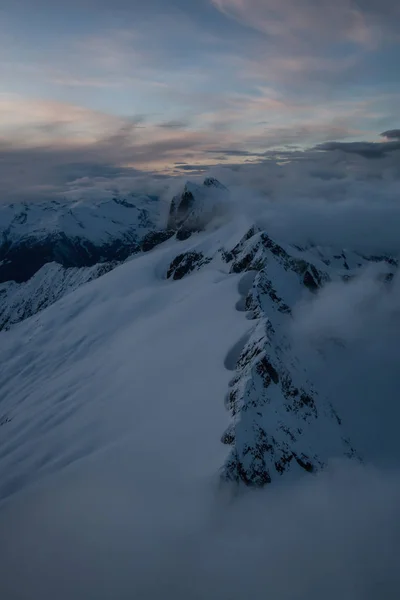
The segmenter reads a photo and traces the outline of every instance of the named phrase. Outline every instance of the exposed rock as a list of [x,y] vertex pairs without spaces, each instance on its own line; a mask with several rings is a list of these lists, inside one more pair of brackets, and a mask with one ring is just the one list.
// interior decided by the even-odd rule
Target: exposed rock
[[171,278],[175,280],[181,279],[193,271],[210,262],[211,258],[205,256],[201,253],[192,251],[187,253],[178,255],[171,263],[169,268],[167,272],[167,278]]
[[232,449],[221,473],[224,480],[242,482],[250,486],[263,486],[286,473],[298,469],[311,473],[322,468],[331,456],[357,456],[342,428],[342,422],[329,402],[321,397],[307,376],[284,333],[286,320],[291,318],[291,308],[300,299],[305,286],[314,293],[329,279],[329,275],[304,258],[298,258],[299,248],[291,254],[290,247],[284,248],[269,238],[267,234],[251,229],[232,251],[225,251],[224,259],[231,263],[231,273],[237,273],[250,270],[258,270],[244,305],[257,320],[237,362],[236,371],[226,403],[232,415],[232,421],[222,438],[223,443],[230,445]]
[[201,231],[216,217],[222,214],[224,209],[224,200],[226,200],[228,190],[214,178],[206,178],[202,185],[187,182],[182,193],[175,196],[171,202],[167,227],[169,229],[177,231],[177,239],[183,240],[188,238],[192,233]]
[[141,242],[140,246],[142,251],[147,252],[151,250],[158,245],[171,238],[175,233],[173,230],[166,229],[168,230],[163,230],[151,231],[145,235]]
[[43,240],[32,237],[23,239],[10,246],[4,245],[0,248],[0,284],[10,280],[19,283],[26,282],[47,263],[55,262],[66,268],[77,267],[89,267],[101,263],[113,261],[122,262],[131,255],[139,251],[140,247],[136,240],[136,235],[125,236],[110,243],[97,246],[84,238],[69,238],[63,233],[57,233],[46,236]]

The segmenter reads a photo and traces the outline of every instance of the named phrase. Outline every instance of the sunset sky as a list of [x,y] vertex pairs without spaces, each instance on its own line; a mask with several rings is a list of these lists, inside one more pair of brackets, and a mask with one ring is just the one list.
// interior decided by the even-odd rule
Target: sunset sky
[[258,160],[266,151],[301,149],[332,141],[378,141],[380,132],[399,128],[400,79],[399,72],[400,38],[400,4],[394,0],[198,0],[70,0],[64,4],[46,0],[2,0],[0,11],[0,150],[4,164],[43,162],[43,153],[70,163],[75,152],[87,151],[92,163],[163,172],[199,165]]

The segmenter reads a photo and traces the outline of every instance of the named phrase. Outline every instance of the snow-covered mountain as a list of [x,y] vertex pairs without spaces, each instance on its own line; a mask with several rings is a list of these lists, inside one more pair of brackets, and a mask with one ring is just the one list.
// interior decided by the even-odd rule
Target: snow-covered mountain
[[107,200],[97,201],[54,201],[42,203],[0,205],[0,330],[28,317],[51,304],[76,287],[101,275],[137,252],[147,252],[176,233],[178,239],[187,237],[196,229],[201,229],[220,213],[228,190],[215,179],[207,178],[202,185],[187,183],[181,193],[172,200],[167,223],[163,222],[163,204],[157,197],[133,194],[127,197],[116,196]]
[[228,245],[206,252],[192,249],[175,257],[167,271],[167,277],[175,279],[192,276],[194,272],[222,262],[226,271],[232,275],[242,274],[238,287],[240,298],[236,304],[237,311],[244,312],[250,322],[248,330],[229,351],[225,359],[225,367],[233,373],[225,403],[231,415],[231,420],[220,440],[231,448],[222,470],[223,479],[243,482],[248,485],[262,486],[286,473],[298,470],[314,472],[324,467],[332,457],[346,456],[357,460],[361,459],[346,433],[346,428],[332,403],[320,394],[308,376],[300,357],[296,355],[286,334],[292,318],[292,309],[307,295],[316,294],[329,281],[350,281],[369,263],[382,262],[381,270],[384,279],[390,280],[390,272],[397,268],[397,262],[389,257],[366,257],[354,252],[342,251],[338,254],[328,248],[314,248],[302,249],[297,246],[281,245],[272,240],[265,231],[252,226],[234,246]]
[[[80,204],[26,207],[24,215],[15,207],[2,208],[9,222],[3,233],[3,264],[17,270],[22,254],[45,243],[60,262],[45,261],[27,281],[7,281],[0,286],[1,325],[10,330],[1,334],[2,392],[0,458],[3,469],[1,496],[6,497],[115,440],[132,426],[143,443],[146,427],[168,447],[163,431],[166,420],[178,438],[194,440],[202,456],[204,439],[213,435],[211,456],[205,451],[200,473],[221,473],[222,479],[260,487],[287,474],[319,471],[334,457],[343,456],[360,460],[333,400],[319,393],[287,336],[293,309],[303,297],[315,295],[329,280],[351,280],[365,263],[382,261],[385,273],[396,268],[396,260],[384,257],[365,257],[354,252],[292,246],[270,239],[268,232],[251,225],[246,219],[224,220],[230,192],[215,180],[207,179],[202,186],[189,183],[172,201],[168,221],[163,229],[157,220],[157,200],[140,198],[141,208],[118,200],[87,207]],[[68,236],[73,251],[57,254],[60,236]],[[74,261],[81,265],[86,255],[91,263],[99,255],[102,259],[93,266],[70,266]],[[150,400],[152,409],[148,415],[144,399]],[[203,403],[206,395],[210,400],[196,410],[195,403]],[[120,265],[130,249],[132,258]],[[85,254],[93,246],[98,254]],[[4,249],[8,243],[11,259]],[[136,428],[144,421],[143,431]]]
[[[141,197],[85,205],[81,203],[2,207],[3,237],[0,294],[0,477],[0,536],[10,552],[0,552],[4,575],[0,585],[4,597],[88,597],[98,581],[101,563],[114,585],[96,590],[96,597],[107,599],[118,589],[119,565],[109,564],[109,540],[140,539],[136,560],[154,543],[150,533],[157,527],[157,545],[165,524],[158,516],[164,511],[169,527],[187,541],[185,511],[193,505],[193,521],[198,522],[205,488],[217,491],[246,486],[278,490],[277,482],[306,480],[339,458],[354,466],[363,462],[366,445],[355,443],[344,405],[316,374],[290,334],[298,306],[318,300],[335,283],[349,288],[371,264],[383,295],[391,287],[398,261],[388,256],[366,256],[348,249],[294,245],[272,237],[265,226],[230,210],[230,192],[216,180],[207,179],[202,186],[188,182],[172,201],[163,223],[158,199]],[[41,535],[48,552],[60,552],[59,575],[49,579],[47,558],[30,550]],[[340,340],[327,337],[313,351],[320,361],[344,350]],[[127,529],[127,514],[150,514],[145,529]],[[97,554],[99,538],[105,561],[95,559],[92,576],[84,560]],[[60,590],[60,573],[77,573],[83,563],[85,578],[68,577]],[[241,514],[245,536],[250,517],[248,509]],[[30,564],[23,578],[18,576],[21,564]],[[337,368],[341,361],[329,363],[325,372]],[[117,554],[131,562],[131,552]],[[79,568],[70,566],[76,555]]]
[[0,282],[13,280],[19,283],[26,281],[45,264],[53,261],[66,267],[92,266],[97,263],[113,260],[121,261],[140,249],[143,241],[150,232],[157,230],[160,216],[157,198],[139,195],[133,195],[127,198],[116,196],[108,200],[96,201],[50,201],[42,203],[28,203],[5,205],[0,205]]
[[44,264],[27,282],[21,283],[10,281],[0,284],[0,330],[5,329],[33,315],[46,308],[61,298],[66,294],[76,289],[81,285],[99,277],[117,266],[118,261],[99,263],[91,267],[74,267],[66,268],[54,262]]

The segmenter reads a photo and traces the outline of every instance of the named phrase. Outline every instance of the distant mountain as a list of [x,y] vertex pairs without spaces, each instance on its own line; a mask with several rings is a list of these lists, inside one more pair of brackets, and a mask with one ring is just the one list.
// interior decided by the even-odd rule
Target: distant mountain
[[0,330],[28,317],[51,304],[76,287],[103,274],[136,253],[149,250],[176,234],[178,239],[188,237],[195,230],[200,230],[218,213],[219,195],[227,193],[227,189],[215,179],[207,178],[202,186],[188,182],[180,195],[172,200],[167,224],[163,220],[160,200],[156,197],[137,194],[98,201],[53,202],[0,205]]
[[81,285],[99,277],[117,266],[118,262],[110,262],[100,263],[91,267],[74,267],[66,268],[59,264],[53,262],[44,264],[26,283],[18,283],[11,281],[0,284],[0,329],[7,329],[12,325],[34,315],[52,304]]
[[55,262],[67,268],[74,267],[92,266],[101,262],[125,260],[131,254],[140,250],[142,242],[150,232],[157,230],[160,217],[158,200],[147,196],[133,195],[127,199],[116,197],[106,201],[77,201],[73,202],[61,201],[51,201],[43,203],[0,205],[0,283],[11,280],[21,283],[26,281],[31,277],[46,263]]

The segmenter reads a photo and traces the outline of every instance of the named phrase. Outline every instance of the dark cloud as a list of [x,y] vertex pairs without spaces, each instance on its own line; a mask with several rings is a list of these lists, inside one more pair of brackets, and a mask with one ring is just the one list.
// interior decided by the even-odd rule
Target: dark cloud
[[89,180],[93,182],[98,178],[105,179],[110,181],[119,177],[128,176],[133,177],[141,172],[132,168],[122,168],[109,156],[91,148],[76,148],[68,149],[54,146],[42,148],[15,148],[3,146],[0,150],[0,177],[2,182],[0,202],[17,201],[33,201],[53,197],[68,191],[75,181]]
[[378,159],[384,157],[388,154],[400,150],[400,139],[396,141],[384,143],[376,142],[329,142],[317,145],[315,149],[326,151],[340,151],[351,154],[356,154],[368,159]]
[[188,122],[181,120],[169,120],[171,121],[164,122],[159,124],[159,128],[160,127],[168,129],[183,129],[187,127],[188,127]]
[[382,133],[381,136],[391,139],[400,140],[400,129],[391,129],[393,130],[389,130]]
[[[214,139],[200,132],[188,132],[162,139],[143,138],[136,133],[136,124],[129,122],[96,143],[66,146],[55,144],[39,147],[23,147],[4,140],[0,143],[0,167],[1,189],[0,202],[41,200],[48,198],[84,193],[118,189],[125,192],[137,190],[145,191],[154,184],[169,177],[182,177],[187,173],[194,177],[208,171],[227,183],[233,181],[235,185],[244,185],[268,195],[278,194],[279,199],[295,194],[318,195],[327,199],[339,199],[351,191],[357,195],[365,182],[380,181],[388,177],[398,181],[400,174],[400,141],[395,138],[395,130],[390,130],[387,142],[327,142],[308,150],[291,149],[256,151],[239,148],[208,149]],[[366,193],[373,188],[368,182]],[[157,174],[161,164],[166,166]],[[206,160],[212,156],[213,161]]]
[[213,165],[207,164],[192,165],[188,164],[184,164],[182,165],[176,165],[176,171],[187,171],[195,173],[196,172],[203,172],[207,171],[211,169]]
[[221,149],[219,150],[207,150],[207,153],[215,154],[222,155],[220,154],[224,154],[227,156],[239,156],[237,157],[243,156],[250,157],[248,156],[260,157],[264,156],[264,153],[254,152],[249,151],[244,149]]
[[103,186],[107,181],[111,183],[121,178],[139,178],[148,177],[152,167],[157,170],[158,162],[173,165],[177,153],[182,157],[190,151],[197,151],[202,147],[204,135],[197,133],[185,134],[177,138],[157,139],[153,141],[137,139],[136,124],[128,123],[96,143],[65,146],[56,143],[38,147],[23,147],[8,141],[0,141],[0,175],[1,185],[0,202],[42,199],[64,194],[84,180]]

